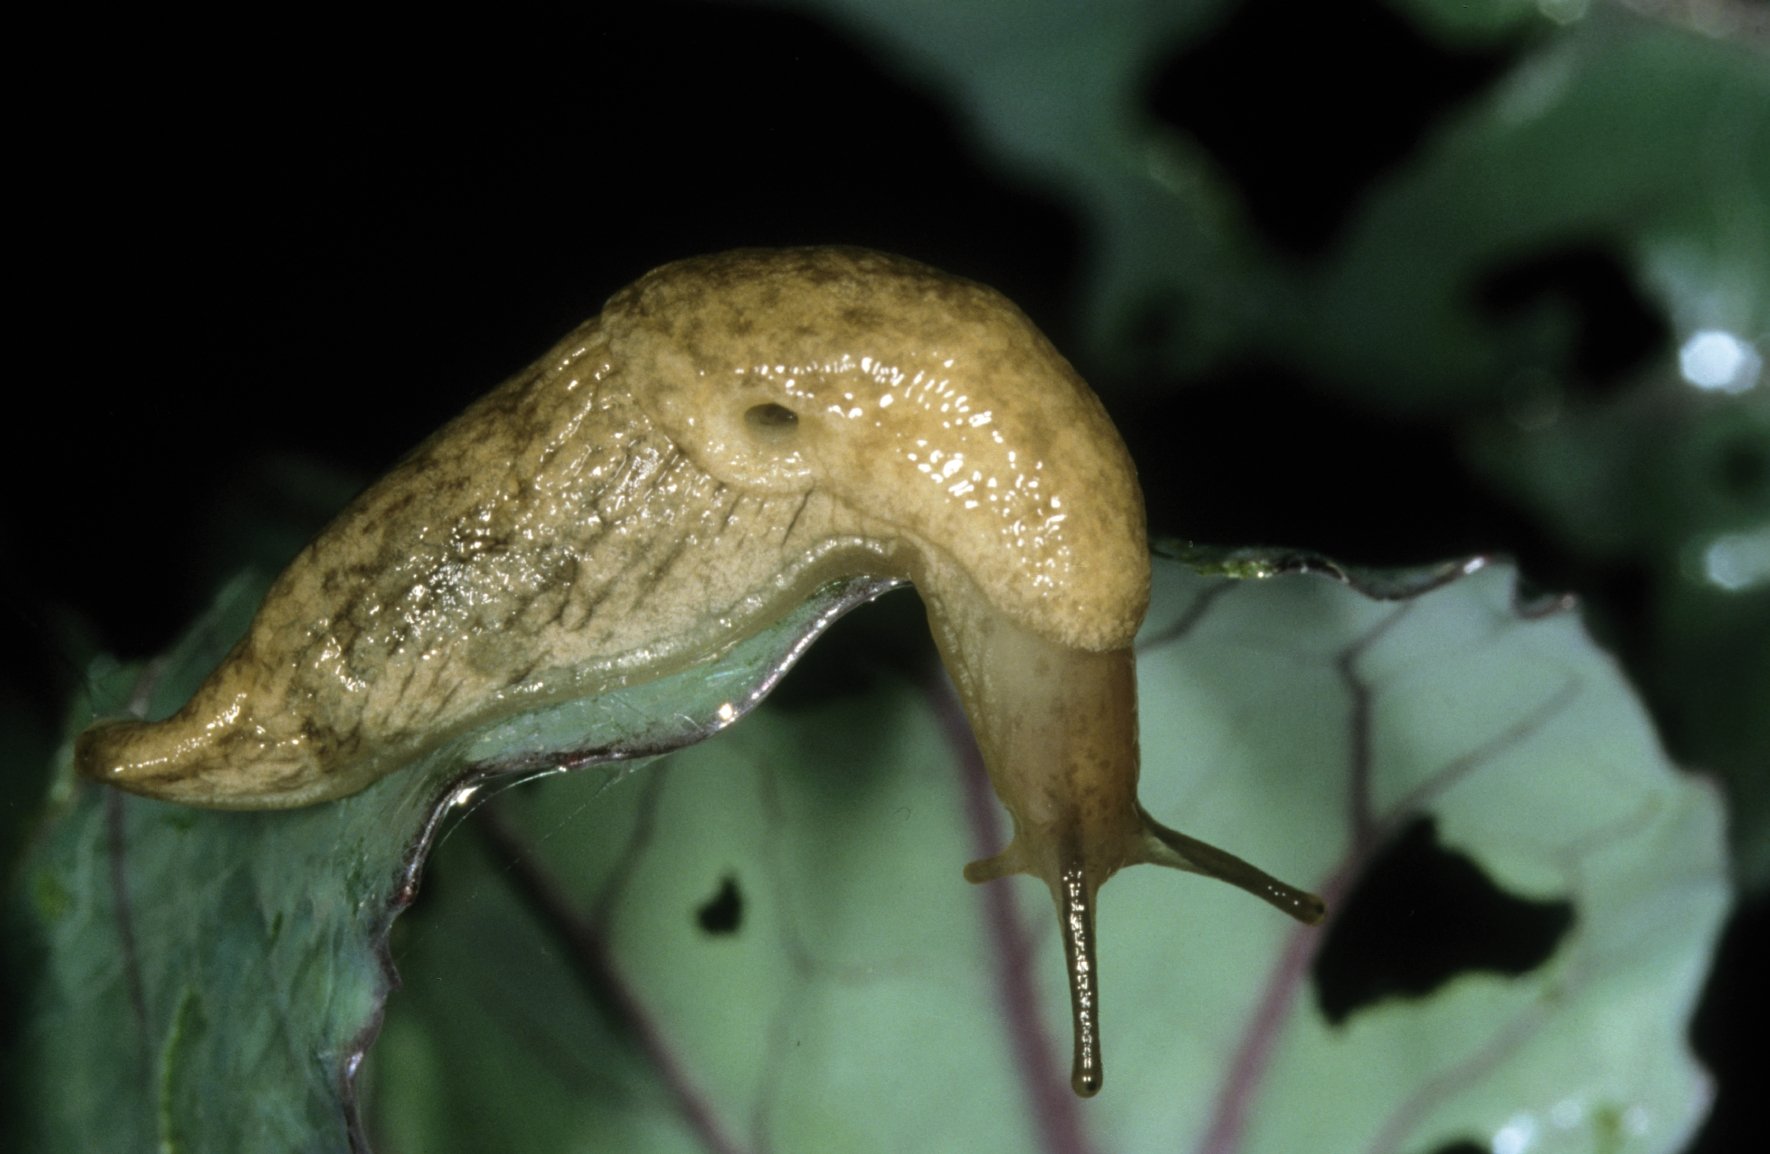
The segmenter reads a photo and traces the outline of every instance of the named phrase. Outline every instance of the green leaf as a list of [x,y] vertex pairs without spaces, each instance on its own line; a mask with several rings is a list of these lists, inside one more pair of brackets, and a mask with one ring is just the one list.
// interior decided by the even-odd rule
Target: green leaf
[[[504,796],[442,851],[448,898],[403,940],[410,999],[396,1005],[377,1071],[380,1122],[390,1140],[424,1149],[954,1149],[1082,1148],[1244,1150],[1407,1148],[1532,1131],[1541,1149],[1675,1150],[1703,1111],[1707,1090],[1681,1038],[1726,899],[1718,806],[1711,790],[1670,770],[1618,673],[1560,605],[1517,611],[1509,571],[1492,567],[1449,585],[1443,569],[1388,581],[1400,604],[1308,574],[1236,582],[1164,563],[1141,658],[1148,807],[1348,903],[1381,846],[1419,814],[1509,892],[1571,903],[1574,924],[1545,963],[1518,977],[1466,972],[1424,998],[1381,1000],[1330,1026],[1310,989],[1310,958],[1338,930],[1297,928],[1224,886],[1136,870],[1109,886],[1101,911],[1108,1090],[1083,1105],[1064,1086],[1063,988],[1049,898],[1030,880],[964,888],[957,865],[994,849],[1004,835],[939,682],[898,679],[886,690],[786,717],[765,708],[753,722],[595,797],[568,776]],[[736,932],[709,933],[698,915],[729,890],[742,896]]]
[[[1419,910],[1377,906],[1318,929],[1298,927],[1231,888],[1158,870],[1130,870],[1106,889],[1100,913],[1107,1091],[1085,1104],[1065,1084],[1064,986],[1049,896],[1026,878],[969,888],[957,871],[1006,837],[950,692],[939,678],[882,673],[872,690],[788,709],[767,705],[728,732],[633,774],[603,765],[506,790],[443,840],[427,905],[386,934],[443,814],[536,765],[612,746],[646,747],[719,728],[719,706],[769,682],[783,654],[876,586],[836,594],[700,677],[515,721],[341,803],[276,814],[210,813],[75,785],[23,870],[12,917],[34,953],[21,1063],[30,1149],[349,1149],[355,1061],[376,1034],[391,952],[406,980],[370,1060],[371,1117],[386,1150],[967,1149],[1414,1149],[1532,1134],[1533,1149],[1675,1150],[1702,1114],[1707,1086],[1683,1044],[1685,1024],[1727,901],[1719,807],[1710,788],[1671,769],[1616,668],[1561,603],[1518,607],[1509,569],[1472,564],[1397,575],[1348,574],[1310,558],[1197,555],[1158,563],[1154,606],[1139,646],[1147,808],[1323,894],[1338,918],[1376,893],[1386,847],[1427,818],[1440,846],[1512,898],[1565,904],[1571,924],[1525,966],[1456,968],[1407,996],[1335,996],[1311,976],[1318,953],[1356,947],[1354,921],[1419,925]],[[237,590],[161,674],[158,710],[241,621],[251,590]],[[1457,888],[1424,899],[1484,931],[1493,909]],[[498,766],[502,778],[459,777],[465,765]]]
[[1297,305],[1286,314],[1293,361],[1338,380],[1362,401],[1414,412],[1485,400],[1517,374],[1545,368],[1545,346],[1572,343],[1565,317],[1542,311],[1505,324],[1471,306],[1480,279],[1527,254],[1576,244],[1603,246],[1630,259],[1641,282],[1662,301],[1682,340],[1710,326],[1752,337],[1770,327],[1770,277],[1762,254],[1770,248],[1770,74],[1763,53],[1606,8],[1533,50],[1491,93],[1443,126],[1413,163],[1365,200],[1356,224],[1331,263],[1300,282]]
[[[49,1150],[342,1150],[356,1132],[355,1074],[394,978],[384,953],[388,926],[411,899],[439,822],[488,784],[562,768],[603,767],[581,779],[611,780],[639,757],[702,738],[748,713],[802,648],[842,613],[894,584],[864,580],[833,585],[770,630],[735,646],[714,665],[611,694],[536,711],[472,733],[341,803],[285,812],[209,812],[142,798],[74,780],[64,743],[55,804],[20,872],[21,884],[9,905],[14,968],[30,983],[19,1066],[25,1148]],[[118,696],[103,713],[128,704],[150,718],[172,713],[242,632],[263,592],[262,582],[241,580],[228,587],[213,610],[162,660],[134,672],[107,663],[94,680]]]

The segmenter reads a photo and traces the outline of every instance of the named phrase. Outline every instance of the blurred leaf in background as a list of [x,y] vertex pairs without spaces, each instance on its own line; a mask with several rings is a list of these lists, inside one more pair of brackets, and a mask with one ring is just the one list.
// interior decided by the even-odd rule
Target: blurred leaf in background
[[[1770,17],[1753,4],[1638,5],[1682,20],[1652,19],[1624,4],[1510,0],[1299,5],[1276,0],[1165,5],[1105,4],[1083,21],[1061,0],[1015,4],[1011,30],[995,6],[801,0],[878,40],[906,70],[949,95],[981,147],[1014,172],[1064,195],[1089,227],[1085,345],[1096,385],[1110,395],[1210,389],[1213,377],[1272,371],[1332,399],[1425,425],[1458,453],[1475,486],[1527,519],[1530,538],[1513,542],[1536,577],[1582,591],[1654,700],[1682,762],[1725,774],[1739,808],[1734,830],[1743,876],[1754,889],[1770,884],[1770,426]],[[1237,433],[1210,427],[1217,451],[1172,473],[1157,438],[1135,447],[1154,484],[1157,525],[1186,525],[1183,491],[1234,502],[1208,481],[1278,457],[1270,418]],[[1417,517],[1458,515],[1407,500],[1407,482],[1387,475],[1388,499],[1337,514],[1414,543]],[[1274,539],[1344,550],[1331,516],[1285,519]],[[1288,497],[1298,470],[1278,467],[1274,501]],[[1327,50],[1356,39],[1359,60]]]

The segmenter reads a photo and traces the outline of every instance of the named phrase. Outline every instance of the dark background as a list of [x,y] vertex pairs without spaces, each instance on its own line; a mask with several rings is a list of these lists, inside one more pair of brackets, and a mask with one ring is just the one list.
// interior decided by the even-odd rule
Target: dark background
[[[1077,349],[1090,228],[1055,192],[991,163],[955,111],[864,40],[795,15],[724,5],[670,3],[497,19],[288,16],[236,28],[156,12],[64,29],[41,45],[45,75],[20,111],[23,209],[12,220],[19,316],[0,543],[7,605],[3,688],[15,747],[47,752],[82,661],[97,649],[140,658],[165,647],[225,575],[246,562],[273,563],[363,482],[650,267],[680,256],[735,246],[844,242],[900,252],[1001,288],[1065,350]],[[1076,358],[1126,432],[1146,481],[1155,531],[1222,544],[1279,543],[1314,548],[1346,561],[1392,565],[1495,550],[1516,555],[1535,582],[1587,596],[1603,633],[1645,681],[1651,646],[1630,628],[1648,591],[1638,568],[1594,561],[1466,469],[1454,448],[1465,412],[1400,415],[1349,403],[1299,370],[1242,357],[1186,376],[1159,368],[1160,317],[1127,327],[1123,355],[1107,367]],[[1284,259],[1305,263],[1330,250],[1364,192],[1551,31],[1545,24],[1476,47],[1445,48],[1377,3],[1323,6],[1251,2],[1212,36],[1166,57],[1142,82],[1146,111],[1201,142],[1227,176],[1263,241]],[[1598,396],[1672,350],[1671,325],[1602,243],[1530,253],[1470,289],[1473,306],[1503,311],[1551,292],[1576,311],[1580,336],[1567,353],[1583,387]],[[1701,1150],[1725,1150],[1744,1127],[1737,1078],[1763,1023],[1764,899],[1736,919],[1695,1035],[1723,1080],[1719,1111]],[[13,828],[33,810],[39,762],[14,762]],[[1675,710],[1659,711],[1678,753]]]

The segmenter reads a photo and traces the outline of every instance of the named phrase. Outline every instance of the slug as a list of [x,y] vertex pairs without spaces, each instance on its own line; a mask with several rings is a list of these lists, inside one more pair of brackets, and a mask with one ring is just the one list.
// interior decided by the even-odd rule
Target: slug
[[1129,455],[1096,395],[1023,314],[997,292],[901,258],[844,247],[738,251],[669,263],[617,293],[602,312],[420,445],[349,506],[277,578],[244,637],[182,709],[164,721],[101,720],[76,740],[80,772],[139,794],[215,808],[291,808],[349,795],[452,736],[541,702],[600,693],[716,656],[834,579],[865,574],[913,581],[1014,831],[1004,851],[965,870],[973,883],[1023,872],[1044,880],[1057,904],[1072,996],[1075,1091],[1091,1096],[1102,1084],[1093,915],[1098,887],[1120,868],[1143,861],[1227,879],[1307,922],[1321,917],[1321,901],[1157,822],[1141,809],[1133,638],[1148,606],[1150,567],[1141,495]]

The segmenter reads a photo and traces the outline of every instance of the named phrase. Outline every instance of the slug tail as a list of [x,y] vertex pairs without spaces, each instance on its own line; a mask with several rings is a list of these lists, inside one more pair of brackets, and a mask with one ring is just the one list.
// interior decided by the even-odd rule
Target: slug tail
[[165,741],[160,737],[168,728],[167,723],[152,723],[134,719],[105,719],[94,723],[75,737],[74,767],[83,776],[131,791],[153,795],[167,793],[188,776],[183,763],[191,742]]
[[1311,925],[1319,923],[1326,914],[1325,902],[1316,895],[1283,882],[1235,855],[1161,824],[1139,808],[1145,823],[1146,834],[1139,861],[1216,878],[1254,895],[1300,922]]
[[263,809],[295,807],[356,791],[369,782],[365,775],[322,774],[303,737],[278,742],[248,718],[208,710],[200,694],[179,713],[157,722],[121,718],[97,722],[75,738],[74,765],[80,775],[146,797],[217,809]]

